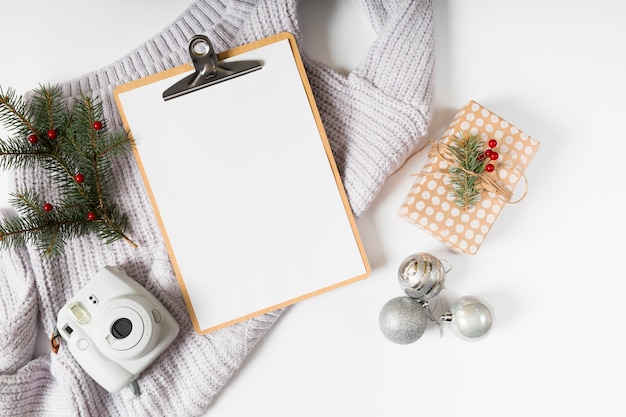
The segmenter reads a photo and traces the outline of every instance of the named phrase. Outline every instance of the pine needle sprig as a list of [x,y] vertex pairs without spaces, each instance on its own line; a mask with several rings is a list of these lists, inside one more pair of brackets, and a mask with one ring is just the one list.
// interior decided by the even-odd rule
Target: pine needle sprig
[[7,170],[31,168],[37,165],[37,162],[46,159],[48,156],[48,151],[44,149],[40,148],[24,149],[23,140],[11,137],[3,141],[0,139],[0,169]]
[[27,168],[43,169],[55,186],[56,190],[46,190],[47,196],[25,189],[13,193],[11,203],[21,217],[0,219],[0,248],[15,248],[28,244],[34,245],[43,257],[58,256],[69,239],[92,233],[108,244],[123,238],[133,246],[137,246],[125,233],[128,218],[115,206],[112,191],[114,187],[113,166],[114,159],[132,150],[132,141],[127,132],[108,132],[101,101],[89,95],[81,95],[70,110],[58,87],[42,87],[34,92],[28,105],[11,90],[4,92],[0,88],[0,120],[13,132],[13,137],[0,141],[0,168]]
[[[30,105],[29,111],[32,120],[37,122],[33,126],[38,134],[44,134],[50,130],[56,130],[59,135],[65,135],[65,130],[68,126],[68,120],[71,116],[67,108],[66,103],[61,94],[61,89],[57,86],[47,86],[34,90]],[[50,146],[59,147],[59,141],[49,141],[45,143]]]
[[79,226],[74,218],[68,217],[68,212],[64,211],[47,212],[43,209],[44,203],[41,196],[28,190],[22,190],[12,194],[11,204],[22,216],[5,218],[0,221],[0,228],[1,232],[0,248],[16,248],[28,244],[33,244],[39,252],[45,255],[59,254],[64,244],[63,236],[73,232]]
[[485,170],[486,158],[484,157],[483,144],[479,137],[477,132],[472,132],[467,138],[462,130],[451,138],[452,143],[449,147],[449,151],[455,162],[449,170],[452,187],[452,195],[457,205],[462,208],[467,209],[475,205],[480,199],[480,194],[482,191],[479,175]]
[[7,131],[12,134],[19,136],[26,136],[31,132],[35,132],[35,128],[30,122],[31,118],[28,109],[27,105],[21,96],[18,96],[14,90],[9,87],[6,91],[0,86],[0,121]]

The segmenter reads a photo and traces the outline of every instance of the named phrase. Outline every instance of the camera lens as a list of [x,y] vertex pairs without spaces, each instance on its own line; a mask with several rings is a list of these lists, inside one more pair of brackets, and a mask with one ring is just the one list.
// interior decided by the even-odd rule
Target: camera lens
[[130,335],[132,331],[132,322],[127,318],[120,318],[115,321],[111,327],[111,334],[117,339],[123,339]]

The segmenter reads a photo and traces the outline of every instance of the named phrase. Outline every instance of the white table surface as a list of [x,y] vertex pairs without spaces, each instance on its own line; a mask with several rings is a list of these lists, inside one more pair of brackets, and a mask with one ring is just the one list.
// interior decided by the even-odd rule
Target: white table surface
[[[626,371],[623,311],[626,276],[621,262],[625,249],[626,218],[623,203],[626,132],[622,125],[626,109],[625,55],[626,29],[626,3],[616,0],[529,1],[521,2],[439,0],[435,2],[437,50],[437,81],[431,137],[438,136],[458,108],[473,98],[541,142],[541,148],[526,172],[530,191],[522,203],[506,206],[476,256],[454,254],[423,231],[398,218],[396,212],[426,158],[422,150],[389,180],[372,208],[357,222],[373,269],[370,278],[297,304],[288,310],[263,339],[209,409],[206,415],[227,416],[262,415],[289,416],[352,415],[405,416],[626,416],[623,376]],[[190,1],[60,1],[30,0],[0,5],[0,84],[24,92],[43,83],[61,82],[112,62],[154,34],[182,12]],[[395,345],[384,338],[377,323],[380,309],[387,300],[402,294],[396,283],[396,267],[407,254],[419,251],[429,252],[453,264],[441,300],[446,305],[461,295],[474,294],[488,299],[496,312],[496,324],[489,338],[473,344],[459,340],[448,330],[441,339],[435,326],[429,327],[422,339],[412,345]],[[351,69],[364,54],[374,37],[355,1],[327,1],[302,4],[307,52],[339,68]],[[7,205],[8,191],[4,173],[0,173],[0,205]]]

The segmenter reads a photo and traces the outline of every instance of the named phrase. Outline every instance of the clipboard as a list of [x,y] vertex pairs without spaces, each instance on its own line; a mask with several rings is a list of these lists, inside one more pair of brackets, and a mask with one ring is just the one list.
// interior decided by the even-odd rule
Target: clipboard
[[[114,96],[124,124],[135,142],[133,151],[158,221],[183,296],[196,332],[204,334],[295,303],[367,277],[370,273],[370,267],[304,69],[293,34],[285,32],[215,55],[210,44],[207,58],[196,57],[190,41],[190,53],[193,63],[180,66],[116,87]],[[201,71],[214,71],[204,78],[209,84],[164,100],[164,92],[186,79],[197,81]],[[257,61],[258,67],[243,74],[228,74],[234,62]]]

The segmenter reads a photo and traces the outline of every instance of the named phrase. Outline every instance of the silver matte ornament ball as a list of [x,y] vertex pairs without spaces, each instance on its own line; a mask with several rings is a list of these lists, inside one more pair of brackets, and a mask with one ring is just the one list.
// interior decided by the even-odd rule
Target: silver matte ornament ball
[[379,324],[382,332],[386,338],[395,343],[400,344],[409,344],[418,340],[423,334],[427,326],[427,315],[420,301],[409,297],[403,296],[390,299],[383,307],[379,316]]
[[410,297],[423,300],[435,297],[443,289],[446,271],[440,260],[434,256],[427,253],[415,253],[405,258],[401,263],[398,270],[398,281],[400,286],[405,292]]

